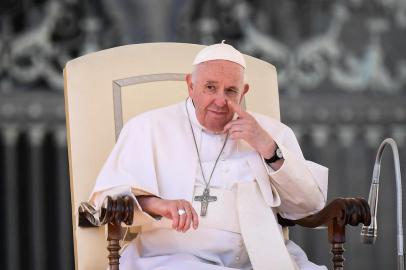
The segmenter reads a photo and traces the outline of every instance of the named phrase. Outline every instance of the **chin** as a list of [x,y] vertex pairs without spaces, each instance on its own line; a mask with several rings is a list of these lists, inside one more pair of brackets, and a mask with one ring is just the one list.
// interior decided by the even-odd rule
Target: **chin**
[[217,115],[206,115],[204,124],[203,125],[206,129],[212,132],[217,132],[215,133],[221,132],[222,134],[225,125],[229,122],[228,119],[228,117],[224,115],[220,115],[216,114]]
[[225,124],[216,124],[214,125],[205,125],[205,126],[209,131],[216,132],[216,133],[221,132],[222,134]]

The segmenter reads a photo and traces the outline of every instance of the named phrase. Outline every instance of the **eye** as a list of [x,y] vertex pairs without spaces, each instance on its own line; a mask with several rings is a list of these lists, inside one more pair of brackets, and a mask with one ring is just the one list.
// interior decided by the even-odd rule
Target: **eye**
[[231,96],[236,95],[238,94],[238,90],[231,88],[227,89],[226,90],[226,94]]
[[206,88],[211,91],[213,91],[217,88],[213,85],[206,85]]

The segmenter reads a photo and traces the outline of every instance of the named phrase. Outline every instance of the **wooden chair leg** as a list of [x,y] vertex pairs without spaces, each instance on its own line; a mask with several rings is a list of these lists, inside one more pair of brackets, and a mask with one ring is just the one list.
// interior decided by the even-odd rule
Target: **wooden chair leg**
[[331,252],[333,256],[332,258],[333,268],[335,270],[343,270],[344,268],[344,259],[345,261],[343,254],[345,250],[344,248],[345,238],[345,227],[344,225],[340,225],[338,224],[336,219],[335,219],[329,224],[328,225],[328,231],[329,241],[331,244]]
[[119,225],[109,223],[108,226],[108,234],[107,238],[108,242],[108,246],[107,248],[109,252],[108,258],[109,262],[110,270],[119,270],[119,259],[120,257],[119,252],[121,248],[119,242],[120,241],[122,237],[122,233],[121,224],[117,224]]

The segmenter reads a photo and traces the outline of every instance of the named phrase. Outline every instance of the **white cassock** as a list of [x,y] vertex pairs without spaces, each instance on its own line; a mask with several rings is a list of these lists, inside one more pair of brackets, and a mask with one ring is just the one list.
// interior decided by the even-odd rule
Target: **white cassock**
[[[309,262],[303,251],[291,241],[284,240],[281,226],[277,223],[276,212],[289,219],[298,219],[318,211],[324,207],[326,198],[328,169],[320,165],[305,160],[293,132],[285,125],[264,115],[251,113],[262,127],[271,134],[281,150],[285,159],[281,168],[276,171],[264,163],[263,158],[243,140],[234,140],[229,138],[215,170],[210,185],[210,195],[217,195],[217,201],[209,203],[206,217],[199,216],[199,226],[197,230],[191,229],[184,233],[171,229],[171,221],[164,218],[158,221],[142,211],[139,205],[134,215],[134,226],[141,226],[141,233],[125,249],[120,260],[120,269],[134,269],[149,270],[153,269],[196,270],[253,269],[257,270],[274,269],[327,269]],[[183,199],[191,202],[196,211],[200,213],[200,202],[192,200],[194,196],[201,195],[205,186],[186,112],[186,107],[189,112],[201,158],[204,173],[208,179],[225,139],[225,134],[214,134],[205,130],[198,122],[193,105],[189,98],[186,106],[184,102],[148,112],[129,120],[122,130],[119,139],[98,176],[90,201],[98,208],[106,195],[128,194],[139,195],[151,194],[166,199]]]

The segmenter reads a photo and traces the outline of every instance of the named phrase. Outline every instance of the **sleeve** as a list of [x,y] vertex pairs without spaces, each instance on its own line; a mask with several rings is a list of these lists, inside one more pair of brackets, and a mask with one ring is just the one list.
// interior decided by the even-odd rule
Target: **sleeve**
[[278,211],[283,217],[291,219],[299,219],[319,211],[323,208],[326,202],[327,195],[328,169],[323,166],[310,161],[305,160],[297,140],[292,130],[285,125],[281,132],[275,136],[273,136],[276,143],[282,152],[284,159],[283,165],[276,171],[272,169],[269,165],[264,162],[272,184],[277,191],[281,201]]
[[99,209],[105,197],[108,196],[115,197],[121,195],[129,195],[134,198],[136,203],[133,226],[139,226],[156,221],[153,217],[143,211],[136,198],[139,195],[153,195],[159,197],[155,170],[153,160],[153,151],[151,148],[151,137],[147,127],[130,121],[123,127],[118,140],[103,166],[96,180],[96,183],[88,201]]

